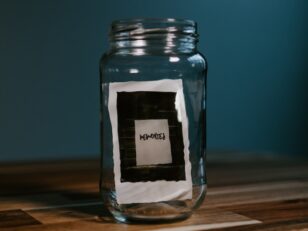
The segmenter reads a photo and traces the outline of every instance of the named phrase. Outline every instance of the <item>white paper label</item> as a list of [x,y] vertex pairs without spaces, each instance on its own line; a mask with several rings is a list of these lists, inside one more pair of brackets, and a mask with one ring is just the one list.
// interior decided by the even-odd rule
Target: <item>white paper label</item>
[[163,79],[155,81],[141,81],[115,82],[109,84],[109,93],[108,106],[112,129],[114,172],[115,187],[117,203],[122,204],[159,202],[160,201],[181,200],[192,199],[192,193],[191,167],[189,155],[188,122],[185,105],[182,80]]
[[169,133],[168,120],[166,119],[151,119],[147,120],[135,120],[135,132],[136,154],[136,162],[137,166],[148,165],[167,164],[172,163],[171,149],[169,137]]

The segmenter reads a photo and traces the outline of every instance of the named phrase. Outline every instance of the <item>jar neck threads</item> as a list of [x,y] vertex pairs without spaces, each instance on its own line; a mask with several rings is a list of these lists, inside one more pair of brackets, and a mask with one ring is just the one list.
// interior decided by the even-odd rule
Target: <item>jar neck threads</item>
[[174,19],[131,19],[127,20],[119,20],[112,23],[110,35],[111,50],[116,53],[140,55],[159,53],[193,53],[196,49],[196,45],[198,41],[197,26],[195,22],[190,20]]

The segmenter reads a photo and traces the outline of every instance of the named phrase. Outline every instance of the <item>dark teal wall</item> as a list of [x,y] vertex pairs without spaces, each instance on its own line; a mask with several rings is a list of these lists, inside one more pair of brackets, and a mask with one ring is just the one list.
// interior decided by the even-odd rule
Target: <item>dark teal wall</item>
[[308,153],[308,29],[308,0],[204,0],[196,1],[179,0],[131,1],[71,0],[26,0],[1,0],[0,5],[0,161],[13,160],[82,157],[94,157],[99,155],[99,102],[98,61],[102,52],[107,49],[107,38],[108,26],[113,19],[137,17],[177,17],[194,19],[199,23],[200,41],[200,50],[207,56],[209,64],[208,83],[208,145],[210,149],[228,149],[246,151],[262,151],[285,154],[303,155]]

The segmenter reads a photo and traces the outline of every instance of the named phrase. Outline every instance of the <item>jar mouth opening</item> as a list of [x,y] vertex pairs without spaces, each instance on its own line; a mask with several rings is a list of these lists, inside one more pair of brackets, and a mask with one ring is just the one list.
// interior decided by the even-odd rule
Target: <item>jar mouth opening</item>
[[139,36],[151,36],[149,37],[160,35],[171,34],[181,36],[188,36],[192,38],[198,38],[197,29],[197,23],[193,20],[170,18],[134,18],[132,19],[122,19],[113,21],[111,25],[110,36],[110,40],[134,39],[138,39]]
[[188,19],[174,18],[126,18],[128,19],[123,19],[115,20],[112,22],[112,26],[123,25],[138,23],[146,23],[144,24],[151,23],[156,23],[173,25],[177,25],[196,26],[196,22],[192,20]]

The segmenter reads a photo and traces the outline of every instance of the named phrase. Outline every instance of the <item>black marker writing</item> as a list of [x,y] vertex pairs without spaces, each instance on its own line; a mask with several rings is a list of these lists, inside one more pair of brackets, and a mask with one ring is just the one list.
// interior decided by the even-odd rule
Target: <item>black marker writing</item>
[[157,140],[165,140],[165,133],[152,133],[150,134],[140,134],[139,137],[140,135],[140,140],[156,139]]

